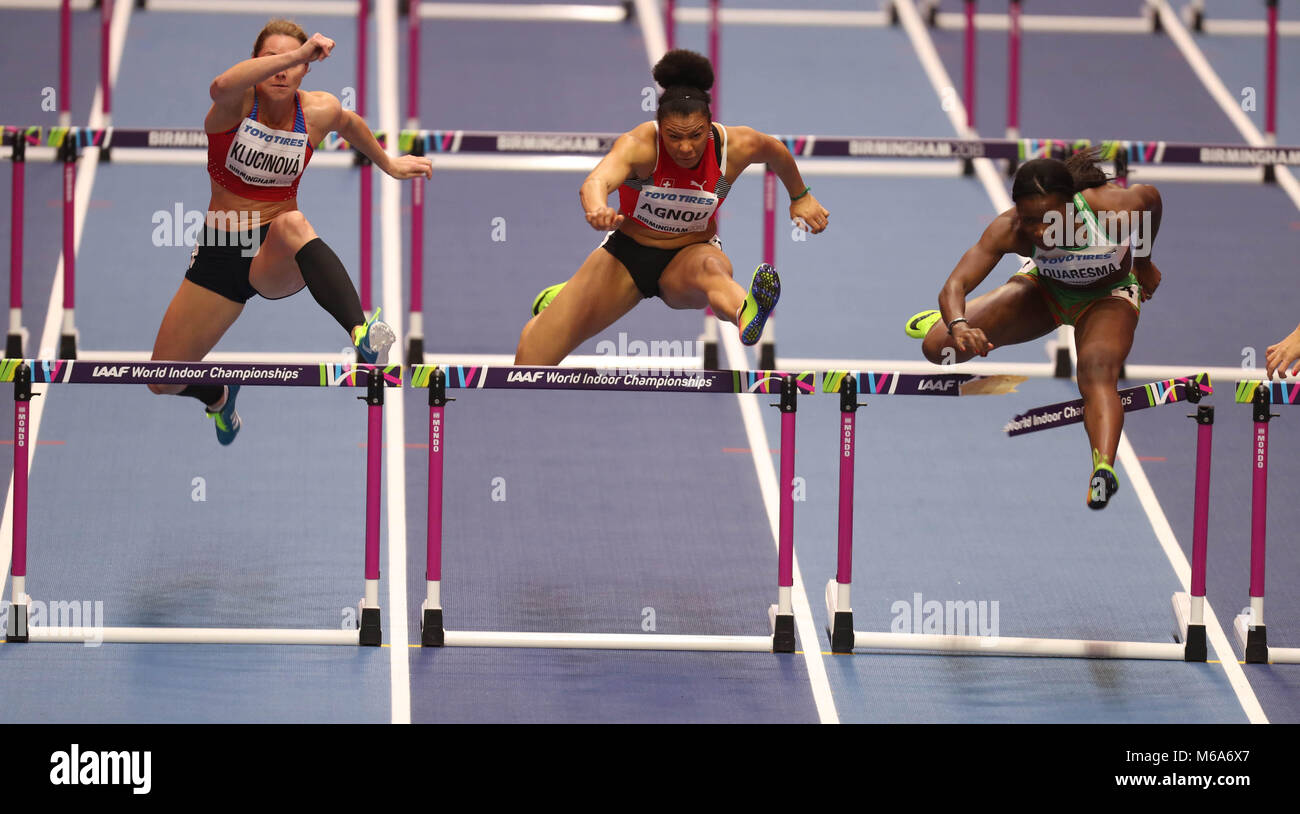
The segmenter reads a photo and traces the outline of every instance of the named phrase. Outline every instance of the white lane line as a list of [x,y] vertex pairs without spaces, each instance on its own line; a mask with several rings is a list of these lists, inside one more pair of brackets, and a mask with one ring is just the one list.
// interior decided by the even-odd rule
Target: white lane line
[[[1126,434],[1121,434],[1118,457],[1162,546],[1184,592],[1190,592],[1190,569],[1155,495],[1150,487],[1141,464],[1128,441]],[[1206,626],[1233,690],[1248,718],[1253,723],[1267,722],[1258,701],[1244,675],[1215,615],[1206,602]],[[896,0],[896,7],[933,84],[936,94],[942,98],[943,88],[949,86],[946,74],[925,28],[911,0]],[[1008,196],[999,179],[991,182],[984,173],[978,173],[994,201]],[[959,122],[953,122],[959,133],[966,134],[964,114]],[[1163,18],[1168,31],[1170,18],[1177,22],[1176,15],[1170,12]],[[976,160],[977,167],[983,161],[992,169],[991,162]]]
[[[1268,141],[1240,107],[1239,100],[1230,93],[1197,44],[1179,17],[1168,4],[1167,0],[1156,0],[1163,27],[1211,96],[1249,144],[1259,147],[1268,146]],[[1277,185],[1285,191],[1296,207],[1300,209],[1300,182],[1287,166],[1276,166]]]
[[[924,23],[911,2],[895,4],[901,22],[936,93],[944,100],[945,91],[956,88],[940,58]],[[1005,186],[1002,175],[991,160],[982,158],[972,161],[975,172],[993,203],[995,213],[999,214],[1013,207],[1013,203]],[[968,118],[963,99],[950,93],[943,106],[956,133],[963,139],[979,139],[978,131],[966,126]],[[1053,355],[1053,347],[1065,346],[1073,348],[1073,327],[1062,325],[1057,330],[1054,338],[1043,343],[1050,359]],[[1018,263],[1028,258],[1017,256]]]
[[[64,272],[64,259],[61,252],[57,263],[38,349],[40,358],[55,359],[62,322],[62,292]],[[79,162],[75,191],[74,222],[74,256],[78,253],[85,218],[91,196],[98,163],[98,149],[86,148]],[[133,3],[120,1],[115,7],[110,25],[110,85],[115,86]],[[3,517],[0,521],[0,575],[0,587],[10,568],[13,516],[13,472],[11,467]],[[30,403],[28,472],[34,462],[42,416],[50,398],[48,385],[32,387],[34,397]],[[105,126],[101,110],[102,85],[97,85],[88,119],[88,127],[95,128]]]
[[[827,677],[819,637],[803,583],[796,550],[793,562],[793,579],[792,602],[798,634],[820,723],[840,723]],[[779,500],[780,488],[777,475],[770,455],[763,451],[770,449],[757,403],[752,395],[738,394],[737,399],[752,455],[774,542],[779,546]],[[649,63],[652,67],[666,51],[666,35],[663,28],[663,20],[652,0],[637,0],[638,16],[646,43]],[[723,327],[722,334],[728,365],[747,365],[743,349],[736,334]]]
[[635,0],[636,16],[643,35],[648,63],[652,67],[667,51],[667,36],[658,2],[654,0]]
[[[798,634],[820,723],[840,723],[826,672],[821,641],[805,588],[796,547],[793,563],[792,603]],[[757,398],[749,394],[737,394],[737,400],[753,459],[773,539],[779,548],[779,516],[780,490],[792,486],[780,483],[771,455],[766,452],[770,447]],[[729,365],[745,364],[744,348],[735,332],[722,325],[722,342]]]
[[[385,437],[389,452],[385,461],[387,482],[388,608],[386,612],[390,658],[391,723],[408,725],[411,721],[407,587],[406,506],[404,398],[403,388],[394,388],[385,393]],[[404,348],[400,315],[405,312],[402,303],[402,256],[399,230],[401,222],[400,183],[383,174],[380,179],[381,255],[383,307],[394,320],[392,326],[397,335],[392,351],[401,354]],[[395,0],[380,0],[376,8],[375,27],[378,38],[377,84],[379,88],[379,116],[381,129],[394,134],[399,128],[398,91],[398,12]],[[388,147],[390,154],[398,152],[395,140],[390,140]]]

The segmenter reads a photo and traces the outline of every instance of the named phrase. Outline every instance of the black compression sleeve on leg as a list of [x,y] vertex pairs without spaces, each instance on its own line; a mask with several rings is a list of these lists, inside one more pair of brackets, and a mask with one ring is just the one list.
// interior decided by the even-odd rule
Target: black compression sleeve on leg
[[224,397],[225,391],[224,386],[214,385],[206,386],[190,385],[176,395],[192,397],[201,401],[205,406],[210,407],[218,402]]
[[332,315],[350,336],[353,328],[366,322],[358,294],[345,268],[337,256],[324,241],[317,237],[308,242],[296,253],[295,258],[307,286],[315,300]]

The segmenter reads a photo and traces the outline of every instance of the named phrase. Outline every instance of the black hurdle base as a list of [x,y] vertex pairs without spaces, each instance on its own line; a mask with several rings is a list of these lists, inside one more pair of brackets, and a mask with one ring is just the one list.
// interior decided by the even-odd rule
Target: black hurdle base
[[792,614],[783,615],[779,614],[774,617],[773,653],[794,653],[796,648],[794,618]]
[[1268,648],[1265,624],[1248,628],[1245,650],[1245,663],[1268,664]]
[[1188,625],[1186,636],[1184,662],[1206,662],[1208,655],[1205,625],[1201,625]]
[[840,654],[852,653],[854,646],[852,611],[837,611],[834,615],[833,623],[827,629],[828,637],[831,643],[831,649],[833,653]]
[[422,336],[412,336],[408,338],[406,353],[406,364],[411,365],[424,364],[424,348]]
[[23,338],[21,334],[15,333],[9,333],[7,336],[5,357],[12,359],[19,359],[23,358]]
[[382,645],[381,612],[379,608],[363,608],[361,610],[359,637],[359,644],[363,646],[378,646]]
[[11,643],[29,642],[28,613],[28,604],[12,605],[9,610],[6,632],[6,642]]
[[1060,343],[1055,350],[1055,363],[1054,376],[1058,378],[1070,378],[1074,375],[1069,351],[1069,347],[1064,343]]
[[77,357],[77,338],[75,334],[65,334],[60,335],[58,358],[62,360],[75,360]]
[[442,647],[445,643],[443,623],[443,612],[441,608],[435,609],[425,608],[423,612],[421,624],[421,645],[425,647]]
[[706,341],[703,346],[702,361],[702,369],[707,370],[719,370],[719,350],[717,341]]

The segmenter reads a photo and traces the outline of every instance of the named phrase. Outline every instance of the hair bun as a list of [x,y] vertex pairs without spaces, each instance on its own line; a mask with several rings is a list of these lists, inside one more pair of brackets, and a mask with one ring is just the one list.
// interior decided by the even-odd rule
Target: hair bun
[[713,69],[708,59],[700,54],[686,49],[675,49],[666,53],[653,68],[652,76],[660,86],[666,89],[672,87],[684,87],[697,88],[706,92],[713,87],[715,78]]

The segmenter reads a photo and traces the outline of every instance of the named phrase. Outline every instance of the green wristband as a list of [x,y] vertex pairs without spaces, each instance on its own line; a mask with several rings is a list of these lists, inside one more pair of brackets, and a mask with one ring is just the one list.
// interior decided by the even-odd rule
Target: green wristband
[[811,186],[806,186],[804,191],[798,195],[794,196],[790,199],[792,203],[806,196],[811,190]]

